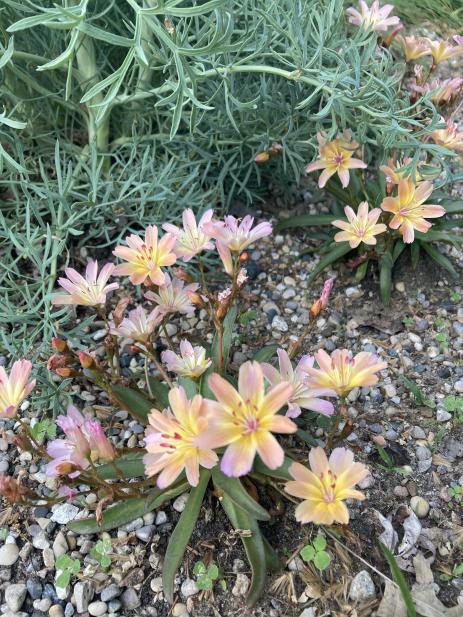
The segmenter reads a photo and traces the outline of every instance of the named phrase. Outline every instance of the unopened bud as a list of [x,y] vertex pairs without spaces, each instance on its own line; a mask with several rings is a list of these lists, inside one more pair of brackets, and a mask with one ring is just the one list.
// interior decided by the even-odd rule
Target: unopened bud
[[52,347],[57,351],[57,352],[62,353],[66,352],[69,349],[66,341],[62,339],[56,338],[58,337],[52,337],[51,342]]
[[404,27],[403,24],[399,24],[386,38],[383,42],[383,47],[388,48],[391,44],[395,38]]
[[249,257],[249,253],[245,251],[246,252],[241,253],[240,257],[239,258],[240,262],[244,262],[248,261]]
[[312,305],[309,312],[310,312],[310,317],[312,320],[316,318],[321,313],[322,309],[322,304],[321,299],[317,299]]
[[204,301],[201,295],[195,292],[190,292],[186,291],[187,295],[189,299],[192,304],[197,306],[200,307],[204,306]]
[[220,305],[216,312],[216,315],[219,320],[223,320],[228,311],[228,306],[226,305]]
[[78,353],[78,355],[81,366],[85,369],[88,369],[93,368],[96,366],[96,362],[94,357],[86,352],[82,351]]
[[59,354],[54,354],[49,357],[47,363],[47,367],[49,371],[56,371],[57,368],[61,368],[66,367],[69,359],[67,356]]
[[173,35],[175,33],[175,29],[173,24],[171,20],[167,17],[165,17],[164,20],[164,25],[167,31],[170,35]]
[[194,277],[189,273],[181,267],[177,267],[172,269],[172,272],[175,277],[187,283],[191,283],[195,281]]
[[115,308],[113,312],[113,320],[116,327],[120,325],[124,318],[125,311],[128,305],[131,301],[131,297],[123,297],[118,303]]
[[268,151],[264,151],[259,153],[255,156],[254,161],[257,163],[262,163],[266,162],[270,159],[270,155]]
[[72,377],[77,375],[77,373],[74,369],[67,367],[63,367],[61,368],[57,368],[55,369],[55,373],[64,378]]

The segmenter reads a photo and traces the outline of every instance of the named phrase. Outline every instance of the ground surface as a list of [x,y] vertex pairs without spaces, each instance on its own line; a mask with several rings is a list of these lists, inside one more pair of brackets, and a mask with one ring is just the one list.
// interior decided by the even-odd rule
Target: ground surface
[[[98,537],[76,537],[50,518],[57,517],[44,506],[28,512],[8,505],[4,512],[6,543],[15,543],[21,552],[10,566],[0,550],[0,578],[3,588],[27,582],[27,595],[20,610],[35,617],[79,614],[108,615],[169,615],[228,616],[236,614],[271,617],[360,616],[374,615],[380,602],[385,582],[375,569],[390,577],[390,571],[377,545],[384,530],[377,513],[391,520],[400,540],[394,551],[402,554],[401,565],[407,570],[410,584],[414,582],[413,557],[421,553],[431,562],[435,582],[439,585],[439,598],[449,607],[462,601],[463,577],[456,576],[445,582],[440,578],[463,561],[462,505],[449,495],[449,487],[463,485],[463,417],[451,410],[450,396],[463,396],[463,314],[461,278],[454,280],[425,260],[415,272],[404,259],[389,308],[379,302],[374,271],[359,285],[346,265],[337,265],[336,280],[329,311],[322,316],[302,351],[342,348],[375,352],[389,363],[378,386],[350,393],[349,410],[356,426],[348,441],[357,458],[369,466],[372,474],[361,483],[367,499],[351,506],[352,525],[347,529],[339,529],[339,543],[327,535],[332,564],[322,575],[295,556],[315,530],[295,523],[291,504],[262,529],[288,567],[271,579],[264,598],[255,609],[245,609],[244,596],[250,575],[238,536],[232,533],[216,499],[211,495],[205,503],[178,580],[177,605],[172,609],[163,600],[159,571],[167,540],[184,504],[181,499],[113,533],[112,568],[95,574],[89,553]],[[248,310],[250,320],[236,337],[232,363],[237,367],[266,342],[285,345],[306,326],[309,305],[320,289],[321,279],[308,291],[306,278],[316,262],[312,255],[299,256],[312,243],[303,230],[262,241],[251,253],[247,267],[250,279],[244,295],[243,311]],[[54,488],[54,480],[44,478],[40,462],[18,452],[4,439],[0,439],[1,471],[19,472]],[[73,581],[67,593],[58,599],[53,586],[55,558],[63,552],[82,561],[84,575]],[[212,594],[198,593],[190,579],[196,560],[214,559],[228,588],[224,592],[217,583]],[[121,411],[111,433],[116,443],[134,445],[143,437],[140,426]],[[96,404],[103,409],[108,400],[91,388],[74,387],[74,402],[79,407]],[[308,447],[296,438],[286,442],[295,458],[305,459]],[[422,519],[410,515],[410,501],[413,496],[424,498]],[[126,371],[142,374],[139,358],[123,354]],[[323,445],[324,431],[308,418],[306,427]],[[393,463],[389,467],[379,456],[375,443],[384,446]],[[418,401],[399,375],[403,374],[419,388]],[[453,249],[451,255],[460,272],[463,257]],[[189,324],[178,320],[174,341]],[[412,538],[404,552],[404,527]],[[361,570],[368,572],[357,579],[352,592],[352,579]],[[12,432],[13,422],[4,422],[6,434]],[[70,508],[68,516],[84,515]],[[200,330],[206,324],[201,320],[194,325]],[[95,498],[90,496],[88,504],[91,510]]]

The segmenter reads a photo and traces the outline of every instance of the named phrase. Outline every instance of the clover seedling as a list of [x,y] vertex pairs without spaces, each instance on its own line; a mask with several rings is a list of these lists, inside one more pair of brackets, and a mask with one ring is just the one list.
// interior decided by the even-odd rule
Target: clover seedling
[[33,437],[40,443],[42,443],[46,437],[52,439],[56,438],[56,425],[51,419],[46,419],[37,422],[32,426],[30,428],[30,432]]
[[300,555],[304,561],[308,562],[312,561],[318,570],[322,571],[329,567],[331,561],[331,557],[329,553],[325,551],[326,545],[326,540],[323,535],[319,535],[314,539],[312,544],[308,544],[300,551]]
[[458,503],[461,503],[463,500],[463,486],[459,485],[454,485],[456,486],[452,486],[448,487],[448,493],[451,498]]
[[197,561],[194,567],[193,572],[196,577],[196,581],[197,587],[201,590],[212,590],[214,583],[219,577],[219,568],[215,563],[211,563],[207,568],[203,561]]
[[96,543],[95,547],[92,548],[90,552],[91,557],[98,562],[101,567],[105,569],[111,565],[111,557],[107,554],[111,552],[112,546],[110,538],[105,538],[107,539],[100,540]]
[[55,586],[62,588],[66,588],[69,584],[70,581],[73,574],[77,574],[80,570],[81,564],[79,560],[70,558],[67,554],[64,554],[59,556],[56,560],[55,565],[56,569]]
[[444,406],[447,411],[454,414],[456,421],[463,424],[463,397],[459,397],[451,395],[444,398]]
[[452,571],[450,574],[441,574],[439,578],[443,581],[449,581],[453,578],[459,577],[463,575],[463,562],[458,563],[460,564],[454,564]]

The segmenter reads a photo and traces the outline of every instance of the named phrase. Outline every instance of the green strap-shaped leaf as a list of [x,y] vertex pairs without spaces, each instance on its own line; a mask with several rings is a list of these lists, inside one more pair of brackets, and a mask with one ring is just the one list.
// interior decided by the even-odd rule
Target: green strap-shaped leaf
[[379,543],[381,549],[387,560],[391,570],[393,578],[399,587],[401,594],[407,609],[408,617],[417,617],[415,606],[413,600],[412,595],[402,572],[399,567],[395,558],[391,551],[383,544]]
[[117,504],[106,509],[103,514],[101,526],[98,524],[94,516],[79,520],[72,521],[67,525],[70,530],[79,534],[88,534],[97,533],[103,531],[108,531],[126,524],[135,519],[142,516],[147,513],[146,504],[146,497],[141,497],[124,501]]
[[325,255],[311,273],[308,279],[308,284],[311,284],[318,276],[323,270],[333,263],[338,260],[352,250],[348,242],[343,242],[334,246],[327,255]]
[[257,351],[254,355],[253,360],[260,362],[267,362],[274,356],[276,352],[280,345],[275,344],[271,344],[264,347]]
[[154,402],[141,392],[128,387],[117,384],[112,386],[110,392],[117,400],[122,408],[127,411],[137,419],[145,423],[149,413],[155,406]]
[[180,564],[198,518],[206,489],[210,479],[211,471],[202,468],[198,485],[192,488],[187,503],[171,536],[166,551],[162,576],[164,594],[166,599],[169,603],[173,603],[174,585],[174,581],[177,570]]
[[197,383],[192,379],[188,377],[181,376],[178,380],[179,385],[184,388],[188,399],[192,399],[198,392],[198,387]]
[[280,231],[286,229],[296,227],[315,226],[319,226],[330,225],[336,217],[332,215],[301,215],[288,218],[283,220],[278,223],[275,229],[276,231]]
[[276,552],[271,545],[264,535],[263,538],[264,547],[266,559],[267,568],[272,572],[277,572],[281,570],[282,566],[281,562]]
[[425,242],[421,242],[420,245],[431,258],[438,264],[449,272],[455,276],[457,276],[457,272],[448,258],[441,253],[440,251],[430,244]]
[[261,596],[267,577],[267,560],[264,542],[259,527],[258,522],[238,506],[225,494],[220,502],[222,506],[235,529],[248,530],[251,532],[251,536],[242,535],[241,537],[252,572],[252,579],[249,591],[247,597],[247,606],[253,606]]
[[260,458],[261,457],[256,457],[253,466],[253,471],[279,480],[288,481],[293,480],[293,477],[289,473],[289,468],[294,461],[286,456],[284,460],[283,464],[279,469],[273,470],[266,466]]
[[392,257],[390,253],[386,253],[381,259],[380,264],[380,292],[382,301],[386,304],[389,303],[392,291],[392,273],[393,261]]
[[410,248],[411,252],[411,264],[413,269],[416,269],[419,260],[420,254],[420,243],[416,241],[411,244]]
[[152,377],[148,377],[148,379],[151,391],[156,399],[160,406],[161,410],[169,406],[169,401],[168,397],[169,391],[169,387],[165,384],[157,379]]
[[228,477],[216,466],[212,471],[212,478],[215,486],[232,500],[236,504],[257,520],[270,520],[270,516],[268,512],[255,501],[249,494],[243,486],[242,482],[237,478]]
[[138,452],[125,455],[117,459],[112,463],[108,463],[101,465],[96,468],[96,471],[99,477],[105,480],[114,480],[120,478],[132,478],[146,475],[145,474],[143,459],[145,452]]

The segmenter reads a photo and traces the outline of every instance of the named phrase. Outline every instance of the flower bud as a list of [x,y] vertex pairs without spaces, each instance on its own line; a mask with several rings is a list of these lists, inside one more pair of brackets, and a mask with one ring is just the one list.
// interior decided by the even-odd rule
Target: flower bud
[[240,255],[239,260],[241,262],[247,262],[249,258],[249,253],[246,251],[245,251]]
[[67,356],[59,354],[54,354],[48,358],[47,365],[47,369],[50,371],[56,371],[57,368],[62,368],[66,367],[69,358]]
[[197,306],[200,307],[204,306],[204,301],[201,295],[195,292],[187,291],[186,292],[186,293],[189,299],[192,304]]
[[195,282],[195,280],[193,276],[181,267],[176,267],[172,269],[172,274],[177,278],[187,283],[191,283]]
[[78,355],[81,366],[85,369],[95,368],[96,366],[96,362],[93,356],[86,352],[82,351],[78,353]]
[[58,338],[56,337],[52,337],[51,342],[52,347],[59,353],[63,353],[69,350],[68,346],[66,341]]
[[123,320],[126,308],[131,301],[131,297],[123,297],[118,303],[115,308],[113,312],[113,320],[116,327],[118,327]]
[[77,375],[77,371],[71,368],[67,367],[60,367],[55,369],[55,373],[64,378],[73,377]]
[[270,155],[268,151],[264,151],[259,153],[255,156],[254,161],[257,163],[262,163],[266,162],[270,159]]
[[223,319],[226,315],[228,311],[228,306],[226,305],[220,305],[216,312],[216,315],[219,320],[223,320]]

